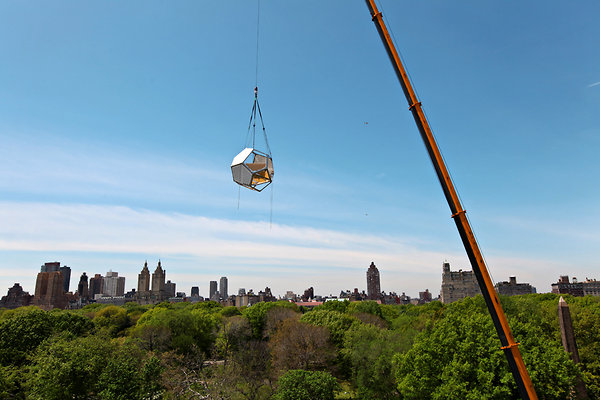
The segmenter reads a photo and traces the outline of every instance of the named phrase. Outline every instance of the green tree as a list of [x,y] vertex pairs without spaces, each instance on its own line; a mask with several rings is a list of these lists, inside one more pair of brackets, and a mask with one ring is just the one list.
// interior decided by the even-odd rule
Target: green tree
[[141,373],[139,372],[141,355],[133,348],[129,347],[116,350],[107,361],[97,379],[98,394],[101,400],[128,400],[141,399],[143,382]]
[[400,333],[385,329],[381,329],[373,325],[355,324],[344,335],[344,347],[341,352],[345,361],[349,363],[352,373],[352,380],[362,400],[375,400],[400,399],[400,394],[396,387],[396,382],[392,369],[392,361],[395,354],[403,350],[405,346]]
[[342,301],[327,301],[323,303],[323,304],[316,307],[315,307],[313,311],[319,310],[323,310],[336,311],[341,313],[345,313],[350,303],[347,299]]
[[278,381],[278,388],[276,394],[276,400],[333,400],[335,396],[335,392],[339,387],[335,378],[327,372],[320,371],[290,370],[280,377]]
[[76,336],[83,336],[91,333],[94,329],[94,323],[88,318],[82,315],[71,312],[73,311],[59,310],[55,309],[50,312],[51,318],[53,320],[54,330],[55,333],[62,332],[68,332]]
[[136,325],[135,334],[143,337],[143,332],[148,326],[168,328],[171,341],[168,347],[176,350],[181,353],[185,353],[191,351],[192,347],[196,346],[203,351],[208,354],[215,339],[215,334],[219,317],[208,313],[202,309],[194,309],[190,307],[182,309],[169,309],[162,307],[157,307],[148,311],[141,316]]
[[[582,372],[582,377],[589,395],[593,399],[600,399],[600,297],[587,296],[582,298],[576,298],[570,297],[566,299],[570,306],[575,336],[581,361],[578,365]],[[557,298],[552,303],[553,310],[556,310]]]
[[221,316],[228,317],[234,316],[237,315],[242,315],[242,314],[238,308],[239,307],[231,306],[226,306],[228,307],[224,307],[220,312]]
[[267,319],[267,314],[270,309],[274,307],[279,307],[290,308],[297,311],[297,306],[293,303],[285,301],[279,301],[277,302],[260,302],[244,309],[242,313],[245,318],[247,318],[251,326],[253,335],[255,339],[262,339]]
[[[340,348],[342,347],[345,332],[354,324],[359,324],[359,321],[353,317],[334,310],[322,309],[316,310],[316,309],[303,315],[300,320],[303,322],[314,325],[326,327],[329,331],[331,335],[331,339],[334,344]],[[331,304],[335,302],[327,302]]]
[[234,354],[246,345],[250,340],[252,336],[252,332],[248,320],[238,315],[227,318],[222,318],[215,344],[215,348],[218,356],[223,359],[228,360]]
[[152,355],[144,361],[141,372],[142,382],[141,388],[142,390],[142,398],[147,399],[157,399],[159,394],[164,392],[164,388],[161,383],[162,374],[165,369],[158,357]]
[[99,310],[95,315],[93,321],[96,327],[106,330],[112,337],[116,337],[118,335],[124,330],[130,326],[131,322],[125,309],[121,307],[110,305]]
[[32,307],[25,307],[27,308],[18,309],[11,313],[5,313],[0,321],[0,365],[7,365],[11,364],[18,365],[24,363],[28,355],[34,351],[42,342],[51,336],[54,330],[54,320],[48,312]]
[[[474,399],[515,399],[519,398],[514,381],[503,353],[490,317],[481,296],[473,299],[469,298],[447,306],[443,316],[433,324],[429,324],[416,338],[413,347],[404,354],[395,356],[398,367],[396,375],[399,390],[406,399],[445,399],[449,398]],[[517,338],[522,344],[520,348],[539,397],[547,399],[565,399],[572,390],[575,381],[576,371],[572,363],[561,349],[559,344],[536,324],[526,324],[516,319],[509,319]]]
[[371,314],[376,316],[380,318],[383,318],[382,310],[379,304],[375,301],[359,301],[355,302],[352,302],[348,305],[347,312],[351,314],[357,314],[362,313]]
[[107,363],[116,347],[117,346],[104,338],[92,336],[72,339],[68,336],[62,336],[54,340],[45,342],[33,357],[27,378],[28,398],[36,400],[61,400],[69,398],[80,399],[86,399],[97,393],[97,380]]
[[143,361],[144,354],[134,347],[130,346],[120,346],[111,356],[99,376],[97,381],[98,393],[100,399],[111,400],[118,400],[151,399],[160,394],[163,390],[162,385],[160,383],[163,368],[157,358],[153,356]]
[[24,387],[22,387],[23,375],[24,371],[18,367],[6,366],[0,365],[0,399],[25,399]]

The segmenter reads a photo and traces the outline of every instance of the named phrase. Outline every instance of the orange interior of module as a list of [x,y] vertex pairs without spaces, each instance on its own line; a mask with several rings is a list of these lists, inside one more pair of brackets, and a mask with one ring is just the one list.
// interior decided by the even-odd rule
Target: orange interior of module
[[[252,184],[259,184],[263,183],[270,182],[270,178],[268,172],[266,168],[266,163],[250,163],[246,165],[253,171]],[[261,171],[255,172],[254,171],[262,169]]]

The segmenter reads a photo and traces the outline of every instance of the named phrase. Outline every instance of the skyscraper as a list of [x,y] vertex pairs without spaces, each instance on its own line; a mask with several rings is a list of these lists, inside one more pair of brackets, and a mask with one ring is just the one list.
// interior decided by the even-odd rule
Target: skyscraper
[[221,297],[222,300],[226,300],[228,297],[228,281],[227,277],[221,277],[220,280],[219,290]]
[[165,289],[164,289],[167,296],[168,297],[175,297],[176,295],[176,285],[175,283],[168,280],[165,284]]
[[106,275],[103,280],[103,294],[114,297],[117,296],[123,296],[125,287],[125,277],[119,277],[117,272],[109,271]]
[[62,273],[63,279],[63,289],[65,293],[69,292],[70,280],[71,272],[71,268],[67,266],[64,266],[59,268],[60,272]]
[[41,267],[40,272],[61,272],[63,280],[62,284],[64,293],[69,291],[71,270],[70,267],[65,266],[61,267],[59,262],[46,262]]
[[213,299],[217,291],[217,281],[210,281],[209,290],[209,299]]
[[160,260],[159,261],[157,267],[152,275],[152,293],[155,295],[159,295],[165,291],[165,282],[166,272],[162,268]]
[[146,261],[142,270],[138,276],[138,294],[145,294],[149,292],[150,286],[150,273]]
[[47,263],[41,267],[41,271],[38,275],[36,281],[35,293],[32,304],[47,310],[54,308],[65,308],[68,303],[67,297],[64,294],[64,282],[62,274],[59,268],[60,263]]
[[380,299],[381,295],[380,282],[380,277],[379,272],[373,261],[366,272],[367,282],[367,295],[370,300],[376,300]]
[[81,275],[78,285],[77,292],[79,296],[79,297],[82,301],[86,301],[89,300],[88,279],[88,277],[85,272]]
[[48,262],[41,266],[41,268],[40,272],[55,272],[60,271],[60,262]]
[[89,278],[89,295],[90,299],[95,299],[95,296],[99,294],[103,294],[103,290],[104,282],[103,278],[101,274],[95,274],[94,277]]

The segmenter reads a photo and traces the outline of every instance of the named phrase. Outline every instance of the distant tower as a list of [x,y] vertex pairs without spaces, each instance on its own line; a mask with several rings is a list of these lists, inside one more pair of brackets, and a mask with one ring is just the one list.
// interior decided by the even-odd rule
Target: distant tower
[[367,292],[369,300],[378,300],[381,296],[380,281],[380,277],[379,272],[377,268],[373,262],[372,262],[368,269],[366,273],[367,281]]
[[209,299],[213,299],[217,291],[217,281],[210,281],[209,294]]
[[157,267],[152,275],[152,292],[157,295],[163,293],[165,290],[165,281],[166,271],[163,271],[160,260],[159,261]]
[[175,297],[176,295],[176,283],[171,282],[169,279],[165,284],[165,291],[167,295],[167,297]]
[[[63,287],[63,277],[58,266],[49,268],[45,265],[41,267],[41,272],[37,274],[35,293],[32,304],[47,310],[54,308],[66,308],[68,302],[67,298],[64,294]],[[51,263],[55,265],[60,263]]]
[[48,262],[41,266],[41,268],[40,272],[55,272],[60,271],[60,262]]
[[103,294],[104,281],[102,275],[100,274],[95,274],[94,277],[90,278],[89,281],[89,295],[91,299],[95,299],[95,295],[98,294]]
[[228,298],[228,281],[227,277],[221,277],[220,280],[219,291],[222,299],[225,300]]
[[142,270],[140,274],[138,274],[138,292],[139,294],[143,294],[149,292],[150,286],[150,273],[146,261]]
[[81,275],[78,285],[77,292],[82,300],[86,300],[89,298],[88,283],[88,277],[85,272]]
[[64,292],[68,292],[69,289],[71,270],[70,268],[66,266],[60,267],[60,262],[47,262],[40,267],[40,272],[62,272],[63,282],[62,284]]
[[301,297],[301,300],[305,302],[312,301],[312,300],[314,297],[314,289],[315,288],[311,287],[307,289],[306,289]]
[[125,287],[125,277],[119,277],[117,272],[109,271],[106,275],[103,280],[103,294],[113,297],[118,296],[123,296]]
[[63,289],[65,293],[70,291],[69,290],[71,273],[71,268],[67,266],[64,266],[59,268],[60,272],[62,273],[63,279]]
[[199,297],[199,287],[197,286],[192,286],[191,289],[191,297],[195,297],[193,298]]

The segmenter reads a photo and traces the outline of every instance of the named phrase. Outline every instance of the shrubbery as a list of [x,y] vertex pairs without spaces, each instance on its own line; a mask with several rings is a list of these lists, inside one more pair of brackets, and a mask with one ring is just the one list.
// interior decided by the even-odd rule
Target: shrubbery
[[[128,303],[124,307],[93,305],[74,311],[55,310],[48,312],[32,307],[0,311],[0,399],[192,399],[205,398],[238,399],[363,399],[519,399],[516,387],[482,297],[478,297],[447,305],[436,302],[425,305],[380,305],[374,302],[330,302],[305,313],[290,302],[261,303],[242,309],[223,307],[216,302],[140,305]],[[539,397],[556,400],[570,398],[578,378],[585,383],[591,400],[600,398],[600,298],[568,298],[581,360],[576,367],[562,348],[557,317],[558,295],[542,294],[501,298],[502,302]]]

